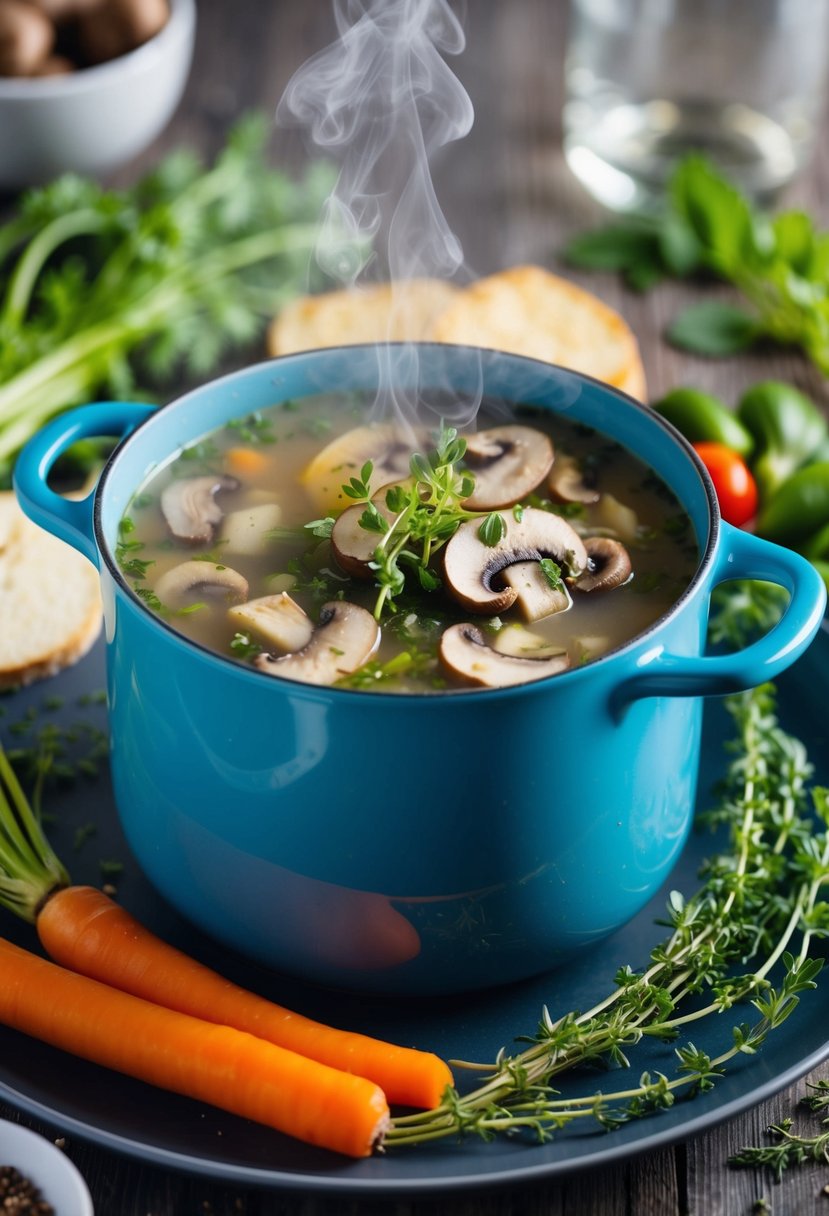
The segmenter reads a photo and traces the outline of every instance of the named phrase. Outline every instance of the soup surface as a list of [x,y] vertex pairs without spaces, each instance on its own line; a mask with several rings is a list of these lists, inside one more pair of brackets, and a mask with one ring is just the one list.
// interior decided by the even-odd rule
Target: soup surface
[[426,692],[512,685],[549,676],[596,659],[642,632],[673,604],[692,578],[699,558],[689,518],[666,485],[615,441],[545,410],[485,401],[474,433],[460,435],[446,426],[413,432],[396,425],[365,423],[371,402],[357,395],[330,394],[284,402],[232,422],[175,455],[138,489],[120,527],[116,558],[126,579],[146,606],[191,640],[273,678],[388,692]]

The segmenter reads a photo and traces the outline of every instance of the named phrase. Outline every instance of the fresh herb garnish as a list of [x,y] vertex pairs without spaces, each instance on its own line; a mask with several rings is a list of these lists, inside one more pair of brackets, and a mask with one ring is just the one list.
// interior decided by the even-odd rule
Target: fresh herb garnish
[[772,216],[758,210],[702,156],[685,157],[673,174],[664,211],[656,216],[634,216],[577,237],[566,248],[565,257],[574,266],[620,272],[633,289],[646,290],[667,277],[684,277],[702,272],[715,275],[736,287],[749,307],[745,308],[716,300],[703,302],[682,312],[667,332],[674,344],[701,354],[716,356],[741,352],[762,338],[800,347],[821,371],[829,374],[829,233],[818,230],[810,217],[802,211],[784,211]]
[[[491,1064],[455,1064],[488,1076],[468,1094],[449,1090],[437,1110],[396,1117],[385,1141],[386,1149],[467,1134],[487,1139],[524,1132],[543,1142],[568,1124],[589,1119],[608,1129],[671,1106],[677,1097],[712,1088],[735,1058],[756,1052],[795,1009],[801,997],[814,988],[823,960],[813,954],[829,923],[829,906],[822,896],[829,877],[829,794],[823,789],[806,790],[811,768],[803,745],[781,729],[776,719],[773,687],[768,685],[726,700],[739,733],[720,800],[709,820],[727,831],[727,844],[707,862],[701,888],[689,899],[674,891],[667,910],[670,935],[654,949],[643,971],[622,967],[608,996],[586,1012],[544,1013],[530,1047],[512,1056],[502,1050]],[[646,1035],[670,1042],[705,1018],[720,1026],[737,1002],[753,1011],[747,1020],[724,1024],[721,1050],[710,1055],[689,1040],[676,1044],[674,1075],[647,1072],[607,1092],[591,1091],[580,1097],[562,1096],[556,1084],[558,1076],[583,1064],[631,1067],[637,1043]]]
[[317,163],[300,184],[271,168],[263,151],[270,127],[264,114],[240,121],[214,166],[206,169],[191,152],[175,152],[129,190],[107,190],[91,180],[69,175],[23,196],[18,214],[0,229],[0,441],[0,472],[7,472],[16,451],[50,416],[69,406],[106,394],[123,401],[143,395],[136,386],[139,356],[142,385],[183,373],[203,378],[232,347],[250,343],[282,304],[305,285],[308,256],[316,241],[321,205],[331,190],[332,170]]

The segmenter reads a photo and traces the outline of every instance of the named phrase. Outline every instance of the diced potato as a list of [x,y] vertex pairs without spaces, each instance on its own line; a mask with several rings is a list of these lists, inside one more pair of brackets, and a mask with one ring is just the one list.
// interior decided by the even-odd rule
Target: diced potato
[[314,628],[313,622],[296,602],[285,591],[277,594],[258,598],[230,608],[227,615],[232,625],[240,631],[249,632],[276,651],[287,654],[301,650],[310,641]]
[[564,651],[563,647],[517,624],[513,624],[504,627],[496,633],[491,643],[493,649],[505,655],[520,658],[546,658]]
[[633,509],[623,504],[610,493],[602,493],[596,511],[595,520],[601,525],[612,531],[620,540],[627,542],[636,541],[639,524],[638,516]]
[[259,505],[248,507],[228,513],[223,520],[219,539],[223,546],[222,554],[241,554],[253,556],[263,553],[268,547],[268,532],[280,524],[282,516],[281,506],[277,503],[273,501]]

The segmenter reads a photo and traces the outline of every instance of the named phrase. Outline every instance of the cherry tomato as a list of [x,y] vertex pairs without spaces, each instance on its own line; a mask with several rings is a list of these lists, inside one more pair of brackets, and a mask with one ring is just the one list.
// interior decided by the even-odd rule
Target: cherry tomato
[[752,474],[740,456],[725,445],[715,442],[701,442],[693,445],[706,468],[714,485],[723,519],[736,526],[742,526],[755,517],[758,503],[757,485]]

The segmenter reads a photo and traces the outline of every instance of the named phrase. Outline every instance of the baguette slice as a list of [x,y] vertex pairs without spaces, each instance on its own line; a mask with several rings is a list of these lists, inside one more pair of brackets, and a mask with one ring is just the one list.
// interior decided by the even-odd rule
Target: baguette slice
[[436,341],[480,346],[523,355],[577,370],[612,385],[642,401],[646,395],[645,375],[636,338],[621,316],[588,291],[537,266],[517,266],[478,280],[457,293],[454,299],[435,320],[427,336]]
[[89,561],[72,548],[35,524],[25,516],[11,492],[0,492],[0,681],[0,690],[23,685],[52,675],[80,659],[95,641],[101,627],[101,603],[98,573]]
[[300,297],[290,302],[278,315],[269,327],[266,341],[268,354],[276,356],[322,347],[392,341],[418,341],[426,338],[435,317],[452,301],[459,289],[443,280],[421,278],[403,281],[393,286],[387,283]]

